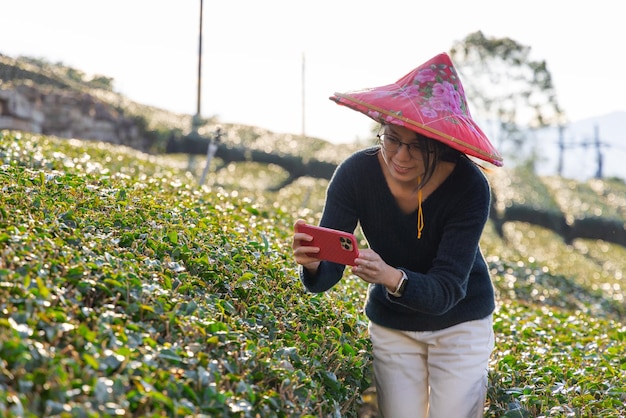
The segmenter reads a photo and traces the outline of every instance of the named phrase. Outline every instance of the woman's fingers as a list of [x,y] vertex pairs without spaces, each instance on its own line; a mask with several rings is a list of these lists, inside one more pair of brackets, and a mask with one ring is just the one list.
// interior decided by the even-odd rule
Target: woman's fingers
[[384,278],[382,273],[387,267],[387,265],[376,252],[370,249],[364,249],[359,252],[359,255],[355,261],[356,266],[351,269],[353,273],[365,281],[371,283],[380,283]]

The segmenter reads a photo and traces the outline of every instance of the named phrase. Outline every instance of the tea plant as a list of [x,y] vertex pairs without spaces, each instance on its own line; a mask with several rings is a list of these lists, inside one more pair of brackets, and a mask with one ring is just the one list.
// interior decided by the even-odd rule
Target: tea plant
[[[323,204],[326,181],[303,178],[276,192],[267,191],[284,175],[278,168],[247,163],[224,167],[211,173],[206,186],[198,187],[182,156],[149,156],[126,148],[85,141],[2,132],[0,143],[0,415],[9,417],[62,416],[221,416],[246,417],[329,416],[356,417],[371,400],[371,358],[366,319],[362,312],[366,286],[348,273],[336,289],[315,296],[304,291],[291,256],[291,230],[296,217],[317,223]],[[521,222],[506,222],[500,236],[489,222],[481,242],[497,289],[498,309],[494,317],[497,342],[490,369],[490,385],[485,417],[625,417],[626,377],[623,274],[626,256],[623,246],[578,238],[568,245],[553,232]],[[597,213],[567,209],[562,195],[531,194],[523,175],[502,170],[494,190],[509,193],[499,201],[521,205],[520,195],[544,208],[564,208],[579,218]],[[618,185],[593,183],[585,189],[568,186],[569,199],[587,200],[587,192],[604,205],[619,198]]]
[[332,294],[313,296],[302,291],[288,249],[292,220],[281,208],[261,207],[234,193],[197,191],[183,183],[184,176],[160,162],[125,165],[123,152],[114,156],[112,168],[92,164],[88,170],[81,150],[47,151],[46,146],[56,141],[19,135],[14,138],[3,138],[0,177],[2,186],[0,286],[3,318],[0,322],[0,355],[3,360],[0,378],[3,413],[17,416],[68,415],[224,415],[259,416],[348,415],[357,408],[359,389],[369,386],[369,351],[365,331],[366,324],[359,311],[364,292],[361,284],[347,279],[342,289]]
[[607,200],[606,196],[596,192],[589,184],[577,182],[573,180],[564,179],[559,177],[545,177],[543,180],[565,214],[569,223],[573,223],[576,220],[596,217],[600,217],[611,220],[615,220],[623,223],[623,217],[618,207],[610,203],[610,199]]

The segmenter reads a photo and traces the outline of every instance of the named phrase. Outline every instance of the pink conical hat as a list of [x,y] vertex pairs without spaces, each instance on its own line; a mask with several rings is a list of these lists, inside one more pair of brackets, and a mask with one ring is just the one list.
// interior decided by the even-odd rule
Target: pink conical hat
[[503,166],[502,157],[471,117],[460,79],[448,55],[441,53],[404,76],[395,83],[379,87],[335,94],[329,98],[340,104],[363,113],[379,123],[403,126],[418,133],[437,140],[468,155],[478,158],[498,166]]

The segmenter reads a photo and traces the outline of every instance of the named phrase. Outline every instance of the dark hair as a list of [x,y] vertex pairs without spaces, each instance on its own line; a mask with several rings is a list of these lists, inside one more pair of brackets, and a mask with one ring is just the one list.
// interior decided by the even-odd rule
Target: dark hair
[[425,172],[418,185],[418,188],[423,187],[432,177],[440,161],[452,162],[456,162],[459,157],[463,155],[460,151],[456,150],[441,142],[421,134],[415,133],[418,140],[424,144],[424,151],[422,155]]

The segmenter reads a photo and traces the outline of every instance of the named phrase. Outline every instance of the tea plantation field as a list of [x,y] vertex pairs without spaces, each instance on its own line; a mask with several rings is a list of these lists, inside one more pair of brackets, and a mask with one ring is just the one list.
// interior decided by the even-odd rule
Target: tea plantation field
[[[266,191],[281,181],[281,169],[249,163],[231,164],[210,174],[206,186],[198,187],[184,156],[150,156],[117,145],[0,131],[0,416],[7,417],[191,417],[342,417],[375,416],[367,322],[362,312],[366,286],[349,273],[337,287],[322,295],[307,294],[298,280],[290,245],[293,221],[300,217],[316,223],[320,216],[326,181],[302,178],[277,192]],[[551,231],[520,222],[506,222],[500,234],[488,223],[481,243],[497,288],[498,309],[495,315],[497,342],[492,359],[486,417],[626,417],[626,336],[623,274],[626,269],[626,248],[605,242],[578,239],[568,245]],[[498,185],[512,174],[504,168],[491,176]],[[570,188],[570,201],[587,199]],[[514,196],[516,182],[505,182]]]

